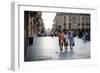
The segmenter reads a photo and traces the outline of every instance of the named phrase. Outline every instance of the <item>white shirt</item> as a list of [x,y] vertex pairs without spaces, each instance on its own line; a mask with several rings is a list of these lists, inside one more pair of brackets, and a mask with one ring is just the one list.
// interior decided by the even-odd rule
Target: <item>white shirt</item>
[[65,41],[68,42],[68,34],[66,34],[65,36],[64,34]]

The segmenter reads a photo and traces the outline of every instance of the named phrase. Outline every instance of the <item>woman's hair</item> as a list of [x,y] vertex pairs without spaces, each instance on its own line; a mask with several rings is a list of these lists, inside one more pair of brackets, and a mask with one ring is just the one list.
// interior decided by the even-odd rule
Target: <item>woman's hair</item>
[[59,30],[57,31],[61,33],[63,31]]

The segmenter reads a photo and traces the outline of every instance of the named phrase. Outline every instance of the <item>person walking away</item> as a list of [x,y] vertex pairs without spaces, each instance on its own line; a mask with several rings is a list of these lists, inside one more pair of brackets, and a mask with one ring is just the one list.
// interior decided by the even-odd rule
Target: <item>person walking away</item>
[[64,33],[61,31],[59,31],[58,34],[59,41],[60,51],[64,50],[63,49],[64,41]]
[[68,35],[69,41],[70,49],[73,50],[73,46],[75,46],[75,43],[73,33],[72,31],[69,31]]

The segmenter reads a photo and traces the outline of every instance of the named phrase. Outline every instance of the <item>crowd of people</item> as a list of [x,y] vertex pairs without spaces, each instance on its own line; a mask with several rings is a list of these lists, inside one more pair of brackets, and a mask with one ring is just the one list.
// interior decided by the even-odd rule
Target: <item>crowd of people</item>
[[60,31],[59,29],[58,34],[59,41],[60,51],[64,50],[63,49],[63,45],[66,51],[68,48],[68,44],[70,46],[70,50],[73,50],[73,46],[75,46],[74,36],[72,31],[71,30],[67,31]]

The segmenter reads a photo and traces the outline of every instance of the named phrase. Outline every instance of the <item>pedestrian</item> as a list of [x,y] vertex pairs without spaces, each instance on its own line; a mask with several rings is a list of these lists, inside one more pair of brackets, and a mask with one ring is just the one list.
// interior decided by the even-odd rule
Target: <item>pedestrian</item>
[[51,32],[51,35],[53,39],[53,32]]
[[64,33],[60,30],[59,29],[58,35],[59,41],[60,51],[64,50],[63,49],[64,41]]
[[65,31],[64,40],[64,45],[66,51],[68,48],[68,33],[69,32]]
[[69,41],[70,49],[73,50],[73,46],[75,46],[74,35],[73,37],[73,32],[70,30],[68,34]]
[[83,42],[86,42],[87,40],[87,34],[88,36],[87,32],[84,32],[83,35]]

